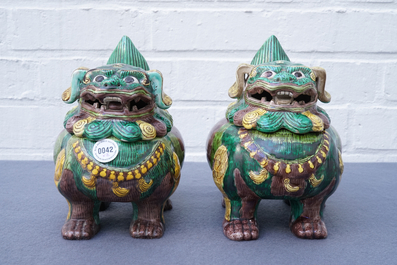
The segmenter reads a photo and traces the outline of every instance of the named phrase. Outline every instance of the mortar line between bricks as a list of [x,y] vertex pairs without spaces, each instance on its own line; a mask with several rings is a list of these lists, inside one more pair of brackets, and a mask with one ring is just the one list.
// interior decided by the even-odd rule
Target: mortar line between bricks
[[[172,54],[181,54],[190,53],[194,54],[201,53],[219,53],[226,54],[230,55],[230,53],[254,53],[254,54],[258,51],[254,49],[199,49],[195,48],[191,49],[172,49],[166,50],[146,49],[142,48],[138,50],[142,53],[151,53],[151,55]],[[84,54],[90,53],[87,56],[91,54],[104,53],[110,53],[114,51],[111,49],[87,49],[65,48],[61,49],[55,48],[45,48],[25,49],[17,48],[13,49],[11,48],[6,50],[16,53],[24,53],[22,52],[33,53],[42,52],[46,54],[51,53],[60,52],[63,54],[58,54],[58,57],[54,57],[53,56],[47,58],[62,59],[66,59],[63,56],[70,54],[72,52],[84,52]],[[309,55],[318,54],[343,55],[349,54],[360,55],[366,55],[370,54],[381,55],[397,55],[397,50],[393,51],[353,51],[349,50],[343,51],[331,50],[333,51],[311,50],[292,50],[287,47],[284,50],[289,54],[294,54]],[[82,59],[80,55],[71,55],[70,58],[78,59]],[[0,59],[17,59],[20,57],[0,57]],[[262,45],[258,42],[259,47]],[[108,56],[103,55],[104,58]]]
[[396,153],[397,149],[379,149],[363,148],[355,148],[354,151],[361,152],[367,152],[369,151],[374,152],[378,152],[384,154],[395,154],[397,155]]
[[[390,8],[390,3],[384,8],[374,8],[370,9],[361,7],[357,7],[357,4],[341,4],[337,6],[331,3],[328,3],[323,6],[313,8],[312,4],[303,5],[306,7],[310,6],[310,9],[302,8],[302,2],[298,3],[282,3],[284,2],[271,3],[267,2],[266,5],[272,5],[273,9],[263,8],[263,3],[257,2],[252,2],[250,7],[241,8],[242,3],[229,1],[221,2],[215,2],[207,3],[213,6],[202,7],[203,4],[207,4],[202,2],[186,7],[174,6],[177,4],[181,5],[181,2],[170,3],[166,6],[159,6],[160,1],[158,2],[149,2],[139,1],[144,6],[138,8],[134,6],[135,2],[128,2],[129,6],[126,3],[118,5],[96,7],[88,6],[78,6],[74,5],[66,6],[37,7],[33,6],[28,7],[24,6],[17,6],[13,5],[9,6],[1,5],[0,8],[11,10],[10,12],[18,12],[18,10],[29,11],[29,10],[44,11],[64,11],[66,10],[75,11],[79,10],[88,12],[92,10],[99,11],[138,11],[143,13],[174,12],[240,12],[249,14],[253,14],[254,12],[270,14],[283,12],[288,13],[296,13],[297,11],[296,7],[301,7],[298,12],[301,13],[337,13],[341,14],[348,13],[364,12],[369,14],[374,13],[386,13],[390,14],[397,13],[397,6],[393,8]],[[366,3],[360,2],[359,5],[378,6],[383,6],[379,3]],[[286,5],[294,7],[285,8]],[[185,4],[190,4],[187,2],[182,2]],[[86,3],[84,4],[88,5],[91,3]]]
[[[35,147],[29,148],[23,148],[7,147],[1,147],[0,150],[7,150],[24,151],[34,150],[43,151],[52,150],[52,147],[48,148],[39,148]],[[54,139],[55,141],[55,136]]]
[[[295,58],[291,61],[296,61],[300,60],[311,61],[349,63],[359,63],[397,63],[397,53],[386,53],[382,54],[376,53],[364,53],[360,54],[344,53],[334,53],[329,52],[320,54],[319,52],[309,53],[300,52],[302,53],[289,52],[290,57]],[[229,52],[214,52],[225,56],[215,57],[211,54],[205,55],[206,51],[194,53],[185,51],[181,52],[174,52],[170,53],[164,52],[161,54],[150,54],[146,52],[145,56],[148,62],[160,62],[164,61],[168,62],[197,61],[222,62],[236,62],[236,67],[239,62],[249,62],[253,56],[254,52],[246,52],[242,51],[238,56],[235,52],[230,52],[235,56],[231,57]],[[5,61],[39,63],[51,62],[56,61],[62,62],[67,61],[78,61],[81,63],[89,63],[94,57],[96,62],[101,60],[106,62],[109,56],[103,57],[94,54],[88,55],[86,54],[78,59],[75,57],[56,57],[48,55],[44,56],[29,56],[29,54],[20,53],[18,57],[0,57],[0,61]]]

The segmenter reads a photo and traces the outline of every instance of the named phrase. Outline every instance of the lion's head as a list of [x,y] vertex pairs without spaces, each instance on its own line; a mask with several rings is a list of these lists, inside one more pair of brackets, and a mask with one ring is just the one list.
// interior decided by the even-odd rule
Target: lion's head
[[69,133],[96,141],[113,135],[123,141],[131,142],[139,140],[148,140],[166,135],[172,128],[172,118],[166,110],[172,104],[172,100],[163,91],[163,76],[158,70],[150,70],[145,59],[134,46],[129,38],[124,36],[109,59],[107,65],[92,69],[82,68],[75,70],[73,74],[71,87],[63,93],[62,98],[66,103],[72,103],[78,100],[78,106],[67,113],[64,124]]
[[250,64],[241,64],[237,70],[235,83],[229,90],[229,97],[237,98],[237,102],[232,103],[227,110],[226,116],[228,120],[238,126],[243,126],[248,129],[256,129],[263,132],[273,132],[283,128],[295,133],[319,132],[328,128],[330,121],[325,111],[316,105],[317,100],[327,103],[332,97],[325,91],[326,71],[319,67],[307,67],[301,64],[291,63],[275,36],[271,36],[265,43],[256,55]]

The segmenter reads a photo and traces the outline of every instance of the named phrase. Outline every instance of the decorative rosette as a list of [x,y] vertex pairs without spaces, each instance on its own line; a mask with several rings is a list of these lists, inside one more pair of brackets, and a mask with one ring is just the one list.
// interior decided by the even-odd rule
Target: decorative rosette
[[243,119],[242,124],[246,129],[251,129],[256,127],[256,123],[259,118],[267,112],[266,110],[258,108],[244,115]]
[[302,114],[308,117],[312,122],[313,126],[312,125],[312,130],[316,132],[320,132],[324,130],[324,123],[322,119],[318,116],[314,114],[309,111],[306,111],[302,113]]
[[73,128],[73,132],[76,136],[81,137],[82,137],[82,136],[84,132],[84,129],[85,125],[89,122],[85,119],[81,119],[83,120],[80,120],[75,123],[74,122]]
[[142,139],[145,140],[150,140],[155,138],[156,136],[156,129],[150,124],[140,120],[136,121],[136,122],[139,126],[141,130],[142,134]]
[[150,140],[159,137],[163,137],[172,130],[173,124],[172,116],[165,110],[160,109],[156,109],[153,116],[147,116],[144,120],[132,121],[116,119],[108,119],[94,118],[80,108],[79,107],[75,107],[66,114],[64,122],[65,129],[70,133],[78,137],[84,137],[91,141],[96,141],[113,136],[125,142],[133,142],[143,140]]

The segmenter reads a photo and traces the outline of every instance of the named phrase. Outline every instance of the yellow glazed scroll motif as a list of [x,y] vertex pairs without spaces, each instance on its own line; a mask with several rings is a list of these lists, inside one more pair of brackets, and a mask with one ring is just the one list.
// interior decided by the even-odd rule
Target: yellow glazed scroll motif
[[284,181],[284,185],[287,192],[296,192],[300,189],[299,188],[298,186],[293,186],[290,184],[290,180],[289,178],[285,178]]
[[137,121],[136,121],[140,128],[142,133],[142,139],[145,140],[150,140],[155,138],[156,136],[156,130],[153,125],[150,124],[140,120],[139,120]]
[[261,184],[262,183],[267,179],[268,179],[269,175],[267,170],[266,169],[262,169],[259,173],[259,174],[254,173],[256,172],[251,171],[250,170],[249,175],[252,181],[257,185]]
[[312,130],[316,132],[320,132],[324,130],[324,124],[322,119],[317,116],[313,114],[309,111],[305,111],[305,112],[301,113],[306,116],[311,120],[313,125]]
[[266,110],[257,108],[259,109],[257,109],[248,113],[244,115],[242,123],[245,128],[247,129],[251,129],[256,127],[256,123],[259,118],[267,112]]
[[61,177],[64,163],[65,159],[65,149],[62,149],[58,155],[57,158],[56,162],[55,171],[54,180],[56,185],[58,184]]
[[228,157],[227,150],[226,146],[222,145],[217,149],[217,150],[214,155],[214,159],[213,170],[212,172],[214,181],[219,190],[223,193],[225,202],[226,209],[225,214],[225,219],[229,221],[230,219],[230,213],[231,209],[230,205],[230,201],[227,196],[223,189],[223,181],[228,165]]
[[310,182],[313,187],[318,187],[316,186],[320,185],[324,178],[324,175],[322,175],[320,179],[317,179],[313,173],[309,179]]

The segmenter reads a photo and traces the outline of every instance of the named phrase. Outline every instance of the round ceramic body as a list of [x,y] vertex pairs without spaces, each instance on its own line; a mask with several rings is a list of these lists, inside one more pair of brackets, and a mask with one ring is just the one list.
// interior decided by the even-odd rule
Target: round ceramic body
[[[148,141],[139,141],[131,143],[121,141],[114,137],[109,138],[118,145],[118,155],[111,161],[103,163],[95,159],[93,153],[96,142],[83,138],[71,135],[65,130],[59,135],[55,150],[56,162],[55,183],[61,194],[65,196],[70,206],[67,222],[80,219],[93,221],[93,231],[88,231],[86,236],[81,235],[82,238],[92,237],[99,228],[99,211],[101,202],[132,202],[134,207],[133,218],[133,223],[141,218],[141,223],[148,222],[156,223],[161,229],[161,234],[152,234],[145,237],[157,237],[162,235],[163,218],[162,213],[168,199],[178,186],[180,175],[180,169],[183,162],[184,154],[183,141],[178,130],[174,127],[166,136]],[[68,234],[63,236],[68,238]]]
[[[207,147],[207,159],[212,169],[215,183],[224,195],[226,210],[225,215],[224,232],[230,239],[241,240],[235,238],[238,234],[230,225],[249,223],[254,227],[256,226],[256,210],[261,199],[278,199],[287,200],[291,206],[291,229],[294,234],[300,237],[319,238],[327,237],[326,227],[321,220],[322,211],[326,200],[337,188],[343,168],[340,152],[341,148],[339,138],[335,130],[331,127],[322,132],[314,132],[303,134],[296,134],[284,129],[273,133],[265,133],[236,126],[223,119],[214,127],[209,136]],[[302,223],[314,218],[318,223],[311,233],[302,233]],[[246,239],[254,239],[255,233],[247,232]]]

